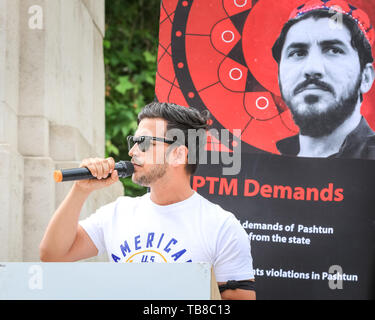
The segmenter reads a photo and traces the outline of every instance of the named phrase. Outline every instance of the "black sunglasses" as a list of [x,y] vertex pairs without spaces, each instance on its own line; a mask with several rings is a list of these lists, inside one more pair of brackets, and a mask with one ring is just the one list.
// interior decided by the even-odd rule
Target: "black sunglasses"
[[138,144],[138,146],[141,152],[145,152],[150,148],[151,142],[152,141],[158,141],[172,145],[171,144],[175,143],[175,141],[170,140],[162,138],[149,136],[142,136],[136,137],[132,136],[128,136],[127,139],[128,145],[128,149],[130,150],[135,146],[133,145]]

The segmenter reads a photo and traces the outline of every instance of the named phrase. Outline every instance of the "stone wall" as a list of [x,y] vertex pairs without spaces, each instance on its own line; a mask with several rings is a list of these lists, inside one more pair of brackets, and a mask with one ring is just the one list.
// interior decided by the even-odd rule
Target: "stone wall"
[[[0,261],[39,261],[38,247],[47,225],[54,211],[64,198],[73,183],[55,184],[52,172],[56,169],[77,167],[82,159],[88,157],[104,157],[105,139],[105,81],[102,43],[105,31],[104,0],[0,0]],[[113,200],[123,193],[122,184],[118,183],[103,191],[98,191],[91,195],[84,207],[81,217],[83,218],[100,206]]]

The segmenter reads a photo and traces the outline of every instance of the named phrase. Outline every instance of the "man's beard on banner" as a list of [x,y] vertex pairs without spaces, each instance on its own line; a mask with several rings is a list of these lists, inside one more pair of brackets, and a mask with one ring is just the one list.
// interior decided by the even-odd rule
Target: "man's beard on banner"
[[[349,118],[353,113],[358,102],[359,95],[359,91],[361,84],[361,76],[359,76],[353,90],[349,94],[347,98],[341,97],[338,102],[333,103],[324,111],[315,112],[320,108],[315,108],[316,104],[321,103],[316,95],[307,95],[302,102],[308,105],[308,110],[304,110],[303,112],[298,111],[298,105],[293,104],[292,101],[286,98],[283,93],[282,83],[279,83],[283,99],[291,111],[295,123],[300,129],[300,134],[306,136],[317,138],[329,135]],[[308,85],[307,83],[314,83],[314,79],[310,81],[307,81],[298,87],[304,87]],[[326,91],[334,90],[332,88]],[[322,83],[318,85],[323,85]]]

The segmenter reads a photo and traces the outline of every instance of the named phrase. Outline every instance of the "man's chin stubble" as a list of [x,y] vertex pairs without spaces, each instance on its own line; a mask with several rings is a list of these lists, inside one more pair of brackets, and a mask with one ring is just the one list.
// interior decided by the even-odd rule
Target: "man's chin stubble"
[[166,171],[166,169],[164,165],[163,165],[153,169],[148,175],[142,175],[139,177],[137,179],[135,175],[133,175],[132,180],[135,183],[141,186],[146,187],[150,187],[150,184],[161,178],[165,175]]

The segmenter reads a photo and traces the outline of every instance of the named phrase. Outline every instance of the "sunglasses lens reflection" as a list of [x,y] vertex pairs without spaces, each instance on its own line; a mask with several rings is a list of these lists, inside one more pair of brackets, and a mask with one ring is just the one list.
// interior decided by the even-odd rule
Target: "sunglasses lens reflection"
[[150,140],[147,139],[143,141],[138,143],[139,148],[142,152],[146,152],[149,148],[150,144]]
[[145,139],[145,137],[139,137],[137,138],[130,136],[128,138],[128,147],[130,151],[134,146],[136,144],[138,144],[138,148],[139,148],[141,152],[145,152],[149,149],[150,145],[150,141],[149,139]]

